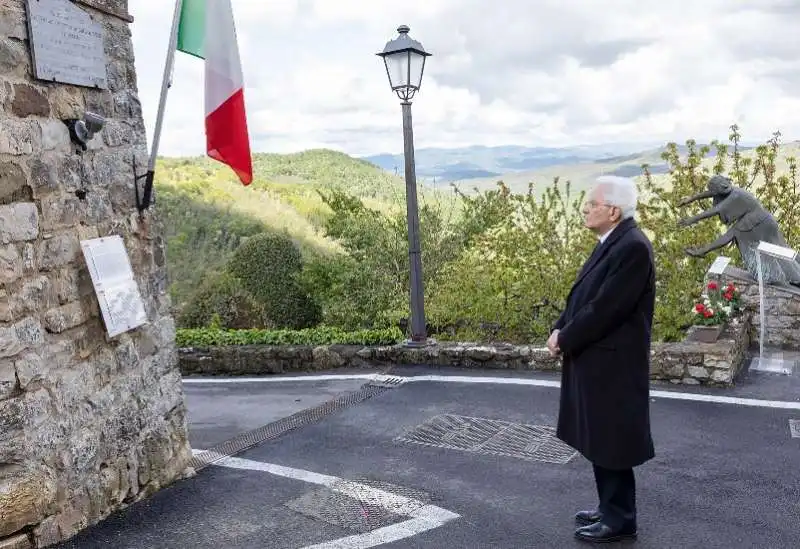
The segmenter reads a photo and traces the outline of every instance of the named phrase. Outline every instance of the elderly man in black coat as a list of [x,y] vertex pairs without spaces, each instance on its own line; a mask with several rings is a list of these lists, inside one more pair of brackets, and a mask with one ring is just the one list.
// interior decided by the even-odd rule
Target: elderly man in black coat
[[563,356],[561,391],[557,436],[585,456],[593,465],[599,504],[596,509],[578,512],[575,518],[580,527],[574,533],[584,541],[607,542],[636,537],[637,530],[635,485],[633,468],[654,457],[649,415],[649,370],[651,330],[655,298],[655,272],[651,243],[633,219],[637,201],[636,187],[631,179],[603,175],[589,194],[583,209],[585,226],[598,236],[599,243],[579,273],[567,299],[565,309],[555,324],[547,344],[551,354]]

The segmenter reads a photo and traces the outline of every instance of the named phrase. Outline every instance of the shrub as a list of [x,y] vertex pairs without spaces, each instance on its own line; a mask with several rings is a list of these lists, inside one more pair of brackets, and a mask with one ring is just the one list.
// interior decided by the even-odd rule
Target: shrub
[[678,220],[691,214],[676,205],[684,198],[704,190],[709,176],[708,169],[703,170],[703,159],[711,147],[699,147],[690,139],[686,144],[686,159],[682,160],[676,143],[670,143],[662,155],[669,167],[668,179],[654,179],[649,170],[649,166],[644,166],[644,177],[639,187],[641,193],[638,211],[638,222],[652,241],[656,268],[656,307],[654,315],[653,339],[672,341],[682,339],[685,328],[691,324],[692,317],[687,304],[687,298],[698,297],[698,288],[713,257],[698,259],[692,258],[685,253],[686,248],[694,247],[698,242],[712,242],[721,229],[717,219],[684,228],[677,226]]
[[191,328],[199,328],[209,326],[215,323],[227,328],[242,328],[265,327],[262,307],[255,301],[250,293],[244,289],[242,282],[230,273],[226,272],[218,273],[212,272],[205,277],[200,287],[191,297],[189,301],[178,316],[177,321],[179,326]]
[[[369,208],[358,198],[336,190],[319,194],[332,212],[323,226],[327,237],[334,239],[346,253],[309,260],[303,280],[323,304],[324,322],[348,329],[388,327],[408,314],[409,274],[408,237],[405,210],[385,213]],[[448,221],[446,212],[438,204],[423,204],[419,211],[424,285],[426,289],[436,286],[445,266],[457,257],[461,245],[453,224]]]
[[404,340],[402,332],[397,328],[393,328],[378,330],[345,331],[334,327],[320,326],[313,328],[298,330],[261,330],[257,329],[229,330],[214,328],[192,329],[178,329],[176,333],[176,343],[178,347],[200,347],[230,345],[323,345],[339,344],[354,345],[389,345],[398,343]]
[[562,186],[557,178],[551,186],[537,194],[532,183],[525,194],[512,194],[501,181],[495,194],[476,197],[461,196],[469,216],[464,220],[472,246],[448,267],[432,297],[431,314],[436,324],[458,327],[452,337],[476,339],[497,339],[524,342],[545,338],[558,315],[576,275],[594,243],[593,236],[584,228],[580,211],[585,193],[574,193],[569,182]]
[[269,327],[298,329],[312,326],[318,323],[320,318],[320,310],[318,305],[302,286],[300,276],[303,266],[303,262],[299,249],[288,236],[266,232],[250,237],[236,249],[227,267],[230,273],[241,281],[244,288],[262,308],[266,322]]

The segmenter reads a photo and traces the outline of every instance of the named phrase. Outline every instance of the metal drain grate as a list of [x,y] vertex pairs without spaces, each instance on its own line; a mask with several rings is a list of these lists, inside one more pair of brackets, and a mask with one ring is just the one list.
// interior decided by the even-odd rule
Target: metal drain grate
[[393,388],[403,384],[405,380],[403,378],[394,376],[382,376],[382,377],[371,380],[368,384],[373,386]]
[[508,456],[533,461],[539,461],[557,464],[567,464],[578,452],[555,437],[554,427],[520,424],[482,418],[446,414],[437,416],[395,439],[395,441],[452,449],[481,454]]
[[339,396],[318,406],[307,409],[263,426],[241,434],[204,451],[196,453],[188,465],[197,471],[228,457],[234,456],[265,441],[273,439],[287,432],[316,422],[333,413],[366,400],[391,389],[391,386],[367,384],[359,390]]
[[800,419],[789,419],[789,426],[791,438],[800,438]]
[[[333,484],[329,487],[320,487],[284,504],[288,508],[303,515],[323,521],[329,524],[363,533],[406,520],[408,514],[431,502],[431,496],[425,492],[370,479],[356,478],[351,480],[344,480]],[[372,488],[390,493],[402,502],[394,507],[376,497],[368,488]]]

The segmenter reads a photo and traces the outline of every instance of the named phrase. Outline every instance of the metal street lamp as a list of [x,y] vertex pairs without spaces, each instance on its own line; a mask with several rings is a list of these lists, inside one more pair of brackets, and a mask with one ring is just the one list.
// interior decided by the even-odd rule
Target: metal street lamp
[[387,43],[383,51],[377,55],[383,58],[391,89],[397,93],[402,105],[407,209],[410,274],[411,343],[426,343],[427,337],[423,298],[424,294],[420,248],[418,207],[415,168],[411,107],[411,101],[420,87],[426,58],[432,54],[425,51],[421,43],[409,37],[410,28],[404,24],[397,28],[399,36]]

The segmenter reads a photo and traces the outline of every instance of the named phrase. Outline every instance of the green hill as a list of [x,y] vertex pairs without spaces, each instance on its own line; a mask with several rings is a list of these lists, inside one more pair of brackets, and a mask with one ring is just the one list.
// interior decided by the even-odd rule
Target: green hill
[[[367,162],[335,151],[320,149],[287,155],[257,154],[253,156],[254,182],[244,187],[227,166],[205,157],[183,158],[159,158],[156,170],[156,206],[165,224],[171,296],[176,307],[180,307],[206,274],[222,266],[243,239],[266,230],[283,232],[291,236],[305,254],[315,253],[328,254],[338,251],[338,246],[325,236],[321,228],[330,212],[320,196],[319,191],[341,190],[361,199],[367,207],[383,212],[405,209],[405,186],[403,180]],[[452,195],[420,189],[420,202],[433,195],[446,195],[444,200],[452,200]]]

